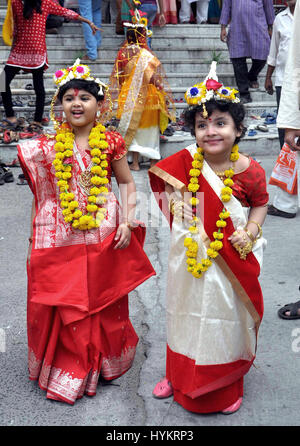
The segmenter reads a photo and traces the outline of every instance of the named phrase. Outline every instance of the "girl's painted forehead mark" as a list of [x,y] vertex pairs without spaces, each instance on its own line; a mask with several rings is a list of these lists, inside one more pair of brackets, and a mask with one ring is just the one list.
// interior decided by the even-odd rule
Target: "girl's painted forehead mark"
[[74,89],[74,93],[75,97],[78,96],[79,92],[79,89],[75,88]]

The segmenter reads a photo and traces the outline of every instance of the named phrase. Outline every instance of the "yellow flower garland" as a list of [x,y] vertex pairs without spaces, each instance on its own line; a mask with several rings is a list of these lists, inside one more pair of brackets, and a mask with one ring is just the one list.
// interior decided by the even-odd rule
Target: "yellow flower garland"
[[[222,240],[224,236],[221,229],[227,226],[226,219],[231,215],[224,207],[216,223],[217,230],[213,234],[214,239],[207,250],[207,258],[202,258],[200,262],[197,262],[198,244],[193,238],[193,234],[198,234],[199,230],[197,225],[198,217],[194,216],[189,229],[191,236],[184,239],[184,246],[188,249],[186,250],[187,262],[187,271],[191,273],[195,278],[200,278],[203,274],[212,264],[212,260],[217,257],[223,246]],[[198,179],[202,170],[204,160],[203,149],[201,148],[197,147],[197,151],[193,157],[192,168],[189,173],[190,175],[190,181],[187,189],[192,193],[192,197],[190,200],[190,204],[194,207],[200,202],[195,195],[199,189]],[[224,172],[225,177],[224,186],[221,191],[221,199],[223,203],[230,201],[232,194],[232,186],[234,183],[232,179],[235,171],[231,168]],[[234,145],[231,152],[230,159],[233,163],[239,159],[238,145]]]
[[91,179],[92,186],[89,191],[88,199],[88,203],[86,207],[87,214],[83,215],[73,193],[69,191],[70,187],[69,183],[72,177],[72,164],[65,161],[73,156],[74,133],[67,124],[62,124],[56,134],[56,142],[54,146],[56,153],[53,163],[56,172],[57,184],[60,190],[60,204],[65,222],[71,223],[75,229],[86,230],[99,227],[104,219],[106,214],[106,208],[102,207],[107,201],[105,195],[109,194],[106,185],[109,181],[107,178],[107,155],[103,152],[108,146],[105,134],[105,127],[98,123],[91,131],[89,137],[89,145],[91,149],[92,163],[91,172],[93,175]]

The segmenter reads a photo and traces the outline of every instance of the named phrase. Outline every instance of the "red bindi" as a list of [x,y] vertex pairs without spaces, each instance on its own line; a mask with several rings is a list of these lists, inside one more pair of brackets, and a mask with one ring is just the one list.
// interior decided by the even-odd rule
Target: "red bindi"
[[79,92],[79,89],[75,88],[74,89],[74,93],[75,97],[78,96]]

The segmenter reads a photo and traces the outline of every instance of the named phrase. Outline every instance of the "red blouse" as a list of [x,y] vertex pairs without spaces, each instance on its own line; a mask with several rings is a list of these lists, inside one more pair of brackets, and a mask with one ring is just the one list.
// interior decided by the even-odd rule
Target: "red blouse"
[[264,169],[253,159],[249,157],[250,161],[249,167],[242,172],[238,173],[233,176],[234,184],[232,187],[233,191],[233,195],[241,202],[243,206],[248,207],[258,207],[267,204],[269,199],[269,195],[267,191],[266,178]]
[[12,7],[14,23],[14,31],[12,48],[6,64],[28,69],[39,68],[45,65],[46,70],[48,67],[48,63],[46,43],[46,20],[49,14],[63,16],[71,20],[78,20],[78,14],[55,3],[51,0],[42,0],[41,7],[42,13],[40,14],[34,10],[33,15],[31,19],[25,19],[23,16],[23,4],[22,0],[12,0]]

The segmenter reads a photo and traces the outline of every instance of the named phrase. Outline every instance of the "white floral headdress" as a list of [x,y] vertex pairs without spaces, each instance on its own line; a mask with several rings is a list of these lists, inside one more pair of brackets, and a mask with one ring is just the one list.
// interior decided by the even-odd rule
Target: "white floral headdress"
[[53,80],[56,85],[60,88],[60,87],[73,79],[83,79],[88,81],[92,81],[96,82],[99,86],[100,90],[99,91],[99,95],[103,95],[103,88],[107,90],[107,85],[103,83],[100,79],[90,76],[90,68],[86,65],[80,63],[80,59],[78,58],[71,67],[61,69],[55,72],[53,76]]
[[188,105],[203,105],[203,112],[204,118],[207,114],[204,103],[212,99],[219,100],[228,101],[236,103],[240,102],[240,99],[236,95],[238,92],[238,90],[229,87],[225,87],[222,83],[219,82],[216,72],[216,68],[217,62],[213,61],[211,64],[210,70],[204,81],[196,84],[188,89],[185,94],[185,99]]

